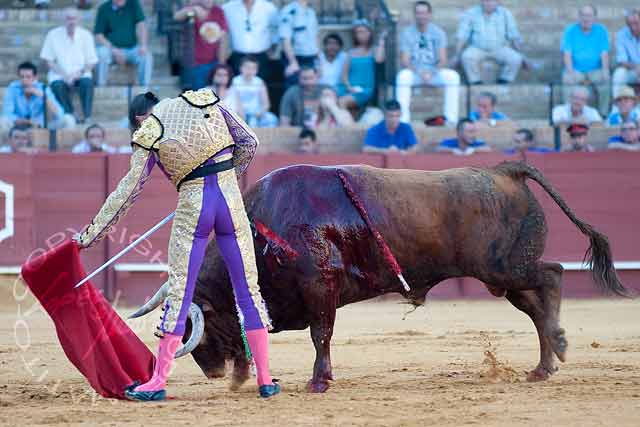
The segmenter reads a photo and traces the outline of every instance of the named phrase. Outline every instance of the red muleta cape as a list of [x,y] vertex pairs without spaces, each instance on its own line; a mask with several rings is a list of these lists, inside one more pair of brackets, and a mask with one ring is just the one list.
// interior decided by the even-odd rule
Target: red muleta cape
[[67,357],[86,378],[91,386],[103,397],[125,399],[124,389],[135,381],[146,382],[151,378],[155,361],[154,357],[147,347],[124,322],[96,288],[89,282],[74,290],[75,285],[86,276],[80,261],[78,245],[70,239],[66,241],[38,257],[30,260],[22,266],[22,277],[32,292],[53,320],[59,340]]

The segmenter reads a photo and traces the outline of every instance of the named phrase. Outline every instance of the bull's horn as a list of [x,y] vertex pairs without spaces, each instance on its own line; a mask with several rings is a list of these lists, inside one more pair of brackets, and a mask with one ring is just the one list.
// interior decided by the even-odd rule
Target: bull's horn
[[191,334],[188,340],[175,354],[175,359],[189,354],[199,344],[204,332],[204,321],[203,314],[199,306],[193,303],[191,303],[188,313],[192,325]]
[[129,316],[129,319],[137,318],[147,314],[152,311],[160,305],[165,299],[168,293],[169,289],[169,282],[167,281],[160,287],[154,296],[135,312]]

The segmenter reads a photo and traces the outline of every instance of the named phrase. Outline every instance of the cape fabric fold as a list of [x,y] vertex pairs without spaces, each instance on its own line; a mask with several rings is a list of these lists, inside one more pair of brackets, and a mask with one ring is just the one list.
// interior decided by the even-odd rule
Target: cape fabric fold
[[92,388],[103,397],[125,399],[124,390],[135,381],[147,382],[152,375],[154,363],[153,355],[146,346],[124,322],[90,281],[75,290],[74,286],[86,275],[80,261],[78,248],[75,242],[68,240],[38,257],[30,260],[22,266],[22,277],[34,295],[38,299],[53,321],[61,345],[68,358],[87,379]]

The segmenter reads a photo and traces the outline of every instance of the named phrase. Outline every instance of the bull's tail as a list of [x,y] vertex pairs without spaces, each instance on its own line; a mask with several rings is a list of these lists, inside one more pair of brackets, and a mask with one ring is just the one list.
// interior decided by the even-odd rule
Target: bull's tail
[[589,238],[590,244],[585,254],[584,261],[589,265],[594,281],[603,292],[616,294],[625,297],[631,297],[629,292],[620,281],[613,264],[611,250],[608,238],[603,234],[594,229],[591,225],[579,219],[538,169],[523,162],[504,162],[495,168],[499,171],[513,177],[526,178],[534,180],[543,188],[581,232]]

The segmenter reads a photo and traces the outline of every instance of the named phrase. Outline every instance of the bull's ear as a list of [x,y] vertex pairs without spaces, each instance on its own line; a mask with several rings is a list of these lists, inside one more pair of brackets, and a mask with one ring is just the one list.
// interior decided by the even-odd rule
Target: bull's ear
[[202,307],[201,306],[203,313],[212,312],[214,311],[212,306],[207,302],[203,302]]

